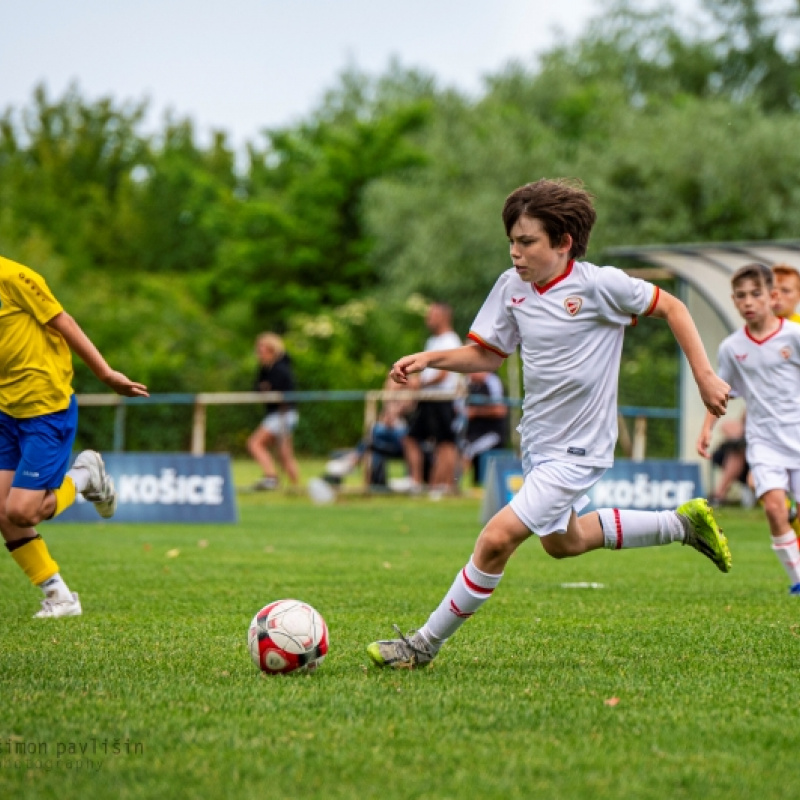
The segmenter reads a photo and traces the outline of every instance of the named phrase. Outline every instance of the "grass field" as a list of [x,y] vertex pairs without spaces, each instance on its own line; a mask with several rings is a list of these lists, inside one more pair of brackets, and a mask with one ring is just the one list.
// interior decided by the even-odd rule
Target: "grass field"
[[[551,561],[534,540],[518,551],[494,597],[423,672],[382,672],[368,666],[364,645],[392,633],[391,622],[408,629],[423,622],[468,556],[479,527],[476,499],[355,498],[317,508],[303,497],[241,495],[239,525],[60,525],[42,529],[65,576],[83,598],[84,616],[59,620],[31,620],[40,598],[9,558],[0,560],[5,612],[0,636],[2,703],[0,715],[0,798],[417,798],[783,798],[800,796],[798,688],[800,598],[789,598],[784,575],[768,546],[766,525],[758,511],[722,511],[734,558],[733,572],[725,577],[696,552],[676,546],[645,551],[599,552],[571,561]],[[298,597],[316,606],[329,623],[332,650],[320,670],[312,676],[262,677],[251,663],[246,644],[248,622],[262,604],[283,597]],[[564,589],[562,582],[600,582],[603,589]]]

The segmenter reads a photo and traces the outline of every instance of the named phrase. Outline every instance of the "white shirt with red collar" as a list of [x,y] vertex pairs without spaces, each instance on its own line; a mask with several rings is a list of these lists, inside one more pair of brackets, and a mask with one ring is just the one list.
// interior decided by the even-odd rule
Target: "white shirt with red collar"
[[792,469],[800,469],[800,324],[781,319],[779,328],[772,334],[761,340],[756,338],[744,327],[731,334],[721,343],[718,354],[718,375],[732,386],[732,396],[742,396],[746,405],[745,435],[747,446],[747,459],[750,465],[765,464]]
[[469,339],[505,357],[519,345],[522,362],[525,394],[520,430],[522,450],[537,458],[548,458],[595,467],[611,467],[617,435],[617,409],[618,375],[625,326],[635,324],[638,316],[650,314],[657,303],[659,291],[653,284],[631,277],[613,267],[598,267],[587,262],[573,261],[565,273],[542,288],[522,281],[514,268],[502,273],[478,314],[469,333]]

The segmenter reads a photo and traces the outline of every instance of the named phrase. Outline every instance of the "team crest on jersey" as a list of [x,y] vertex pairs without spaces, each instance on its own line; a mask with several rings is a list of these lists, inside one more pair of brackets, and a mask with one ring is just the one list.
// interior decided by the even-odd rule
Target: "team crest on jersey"
[[526,297],[524,296],[518,297],[512,296],[511,300],[513,305],[520,305],[525,301]]
[[783,360],[788,360],[791,356],[791,348],[787,347],[783,347],[780,351],[781,356],[785,359]]
[[745,361],[747,357],[747,356],[746,352],[745,354],[734,354],[736,359],[740,363]]
[[570,315],[574,317],[581,309],[583,302],[583,298],[576,296],[569,296],[564,301],[564,307]]

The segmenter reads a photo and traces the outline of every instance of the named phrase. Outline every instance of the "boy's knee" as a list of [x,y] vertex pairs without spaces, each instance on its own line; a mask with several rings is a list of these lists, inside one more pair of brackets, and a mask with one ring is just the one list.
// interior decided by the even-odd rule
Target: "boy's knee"
[[487,527],[481,533],[478,540],[478,546],[486,559],[493,560],[500,557],[507,556],[515,549],[515,544],[511,536],[504,529],[497,527],[493,528]]
[[26,509],[22,508],[9,507],[0,522],[0,528],[4,530],[13,526],[17,528],[25,528],[32,527],[41,521],[37,516]]
[[585,548],[582,543],[571,538],[563,534],[554,533],[541,538],[542,546],[546,553],[552,557],[559,560],[577,556],[585,552]]

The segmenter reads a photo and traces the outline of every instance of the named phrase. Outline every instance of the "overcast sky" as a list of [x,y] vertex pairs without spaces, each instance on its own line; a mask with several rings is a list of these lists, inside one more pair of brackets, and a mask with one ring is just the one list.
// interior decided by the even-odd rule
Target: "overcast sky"
[[[254,139],[261,128],[294,123],[314,107],[345,66],[352,65],[375,75],[384,71],[393,56],[405,67],[418,67],[434,74],[442,85],[455,86],[472,93],[480,89],[482,75],[498,72],[512,58],[531,63],[535,55],[557,43],[556,28],[573,37],[601,10],[600,0],[246,0],[0,0],[0,109],[28,106],[34,86],[44,82],[52,98],[60,95],[72,80],[77,82],[84,97],[91,101],[110,95],[118,101],[150,99],[151,125],[156,128],[166,108],[193,119],[202,135],[214,127],[228,132],[235,146]],[[692,7],[695,0],[679,0],[680,8]]]

